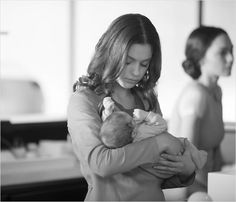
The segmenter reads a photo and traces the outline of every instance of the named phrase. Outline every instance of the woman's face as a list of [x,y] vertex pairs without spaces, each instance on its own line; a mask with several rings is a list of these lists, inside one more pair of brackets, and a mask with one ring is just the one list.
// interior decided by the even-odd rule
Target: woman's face
[[125,66],[117,80],[117,82],[121,87],[129,89],[134,87],[143,77],[145,73],[146,73],[150,63],[152,55],[152,50],[150,45],[148,44],[133,44],[130,48],[127,55],[126,65]]
[[203,74],[206,73],[209,75],[218,76],[229,76],[231,73],[232,66],[234,58],[233,55],[233,47],[231,42],[228,36],[224,34],[220,35],[214,39],[211,45],[206,52],[205,56],[202,61],[202,68],[201,70]]

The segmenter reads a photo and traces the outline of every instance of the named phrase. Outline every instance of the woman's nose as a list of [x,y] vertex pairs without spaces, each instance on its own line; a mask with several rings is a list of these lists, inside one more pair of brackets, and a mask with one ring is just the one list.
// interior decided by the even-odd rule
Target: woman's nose
[[230,52],[229,52],[226,57],[227,62],[232,63],[233,63],[234,59],[234,57],[232,53]]
[[132,72],[134,76],[139,76],[140,72],[140,67],[139,63],[135,63],[132,69]]

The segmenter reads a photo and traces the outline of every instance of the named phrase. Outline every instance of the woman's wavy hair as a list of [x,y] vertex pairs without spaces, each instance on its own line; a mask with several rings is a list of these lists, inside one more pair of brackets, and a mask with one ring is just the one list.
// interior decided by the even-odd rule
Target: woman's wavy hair
[[222,34],[226,34],[227,35],[226,31],[220,28],[216,27],[205,26],[201,26],[192,31],[188,38],[185,49],[185,54],[186,58],[183,62],[182,65],[186,73],[190,75],[193,79],[197,79],[200,77],[201,73],[200,63],[201,59],[205,56],[206,52],[216,37]]
[[102,93],[109,95],[112,93],[113,84],[119,76],[121,72],[126,65],[126,61],[129,48],[134,44],[150,44],[152,51],[152,57],[147,72],[142,80],[132,89],[136,92],[139,91],[149,103],[149,110],[155,110],[157,101],[156,95],[154,91],[154,88],[160,76],[161,70],[161,49],[159,36],[154,26],[148,18],[140,14],[125,14],[114,20],[100,39],[96,46],[94,55],[92,58],[87,71],[87,76],[80,77],[74,85],[74,91],[81,86],[85,86],[95,91],[97,94]]

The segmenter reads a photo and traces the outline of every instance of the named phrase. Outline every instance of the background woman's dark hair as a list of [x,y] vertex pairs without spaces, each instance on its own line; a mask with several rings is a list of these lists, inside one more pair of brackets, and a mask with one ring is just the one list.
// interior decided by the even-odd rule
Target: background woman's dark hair
[[193,31],[190,35],[187,41],[185,50],[185,54],[186,58],[182,64],[183,67],[186,73],[190,75],[193,79],[196,79],[200,77],[201,73],[200,64],[200,60],[204,57],[207,50],[210,46],[215,38],[220,35],[222,34],[226,34],[227,35],[226,31],[222,29],[217,27],[201,26]]
[[114,81],[118,78],[126,63],[128,51],[132,44],[150,44],[152,51],[152,57],[145,79],[141,80],[139,84],[134,89],[134,91],[139,91],[143,94],[145,99],[149,102],[149,110],[155,109],[157,100],[156,96],[154,92],[154,88],[160,76],[161,68],[161,50],[159,36],[154,26],[148,18],[140,14],[127,14],[121,16],[114,20],[100,39],[96,46],[94,55],[88,67],[87,71],[88,75],[85,77],[80,77],[76,84],[74,86],[74,91],[79,86],[86,86],[98,93],[104,93],[107,95],[111,94]]

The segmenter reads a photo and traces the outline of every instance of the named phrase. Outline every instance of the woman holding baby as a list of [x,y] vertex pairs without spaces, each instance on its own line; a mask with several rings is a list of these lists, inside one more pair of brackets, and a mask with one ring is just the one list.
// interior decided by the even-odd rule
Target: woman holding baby
[[[88,184],[88,192],[85,200],[102,201],[136,201],[140,200],[147,201],[165,201],[162,188],[167,188],[187,186],[193,183],[195,174],[196,167],[190,155],[189,142],[186,140],[182,142],[183,151],[181,155],[163,154],[162,144],[168,145],[168,135],[163,135],[162,141],[158,141],[158,136],[146,138],[141,141],[133,142],[122,147],[116,148],[110,148],[103,144],[99,136],[102,120],[100,111],[100,107],[104,97],[110,96],[117,107],[122,111],[126,112],[132,116],[134,109],[140,109],[146,111],[152,111],[160,115],[162,114],[154,88],[160,76],[161,70],[161,50],[159,36],[154,26],[148,18],[139,14],[126,14],[114,20],[100,39],[96,46],[95,52],[87,71],[88,75],[80,78],[74,86],[74,92],[71,97],[68,108],[68,129],[71,136],[75,153],[79,160],[81,165],[81,170]],[[160,187],[156,177],[142,169],[143,164],[152,164],[154,169],[157,174],[167,174],[173,177],[164,180]]]

